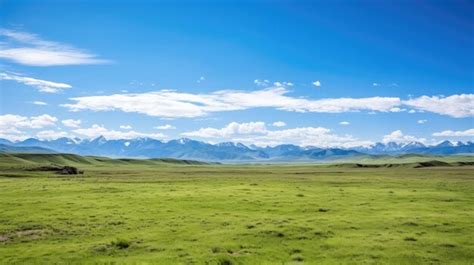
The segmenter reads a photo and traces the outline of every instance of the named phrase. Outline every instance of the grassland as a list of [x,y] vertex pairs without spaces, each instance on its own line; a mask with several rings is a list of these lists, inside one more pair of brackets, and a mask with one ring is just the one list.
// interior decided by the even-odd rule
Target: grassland
[[[45,264],[103,263],[134,264],[305,264],[337,263],[426,264],[473,264],[474,257],[474,167],[439,164],[435,167],[419,167],[412,157],[407,164],[389,167],[358,167],[353,164],[337,165],[214,165],[172,160],[117,160],[69,155],[0,155],[0,263]],[[50,172],[31,171],[34,167],[50,163],[76,166],[85,171],[84,175],[61,175]]]

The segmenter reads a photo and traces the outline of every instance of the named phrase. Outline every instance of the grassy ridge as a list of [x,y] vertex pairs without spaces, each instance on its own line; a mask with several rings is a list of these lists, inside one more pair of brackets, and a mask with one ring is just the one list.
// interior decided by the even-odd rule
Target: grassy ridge
[[20,165],[49,164],[67,165],[76,166],[114,166],[147,165],[177,164],[186,165],[199,165],[206,164],[208,163],[190,160],[166,159],[114,159],[105,157],[83,156],[72,154],[63,154],[59,153],[49,154],[16,153],[4,154],[0,153],[0,161],[1,165],[11,165],[15,166]]
[[[0,256],[3,263],[43,264],[70,263],[165,264],[320,264],[348,263],[415,264],[470,264],[474,258],[473,227],[474,213],[474,166],[447,166],[418,168],[404,167],[359,167],[327,165],[187,165],[165,161],[105,160],[96,157],[42,156],[0,156]],[[84,175],[67,176],[46,172],[25,172],[23,167],[52,162],[72,163],[86,169]]]
[[[119,166],[162,165],[166,164],[185,165],[204,165],[209,163],[192,160],[184,160],[164,158],[146,159],[113,158],[92,156],[83,156],[72,154],[65,154],[57,153],[49,154],[27,153],[0,153],[0,162],[4,165],[15,165],[22,164],[26,165],[39,164],[52,164],[78,166]],[[368,156],[359,158],[355,160],[353,159],[329,161],[331,163],[319,163],[322,165],[326,164],[347,166],[354,165],[355,168],[358,165],[385,165],[385,167],[396,166],[402,166],[405,164],[409,167],[417,166],[422,167],[424,162],[428,162],[427,167],[431,162],[432,166],[436,166],[463,165],[458,162],[463,162],[467,164],[474,163],[474,156],[442,156],[420,155],[409,154],[411,155],[403,155],[395,157],[387,156]],[[306,164],[314,164],[317,162],[306,162]],[[278,163],[283,165],[286,163]]]

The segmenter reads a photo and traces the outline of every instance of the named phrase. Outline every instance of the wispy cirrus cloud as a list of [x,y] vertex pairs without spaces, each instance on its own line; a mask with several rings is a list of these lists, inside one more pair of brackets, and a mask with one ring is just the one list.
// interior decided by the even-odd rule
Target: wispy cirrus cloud
[[31,102],[35,105],[44,106],[48,105],[48,103],[41,101],[33,101],[35,102]]
[[6,80],[13,81],[29,86],[31,86],[37,89],[41,92],[48,93],[57,93],[65,89],[71,88],[72,86],[68,84],[64,83],[50,81],[38,79],[17,74],[9,73],[0,73],[0,80]]
[[101,64],[111,62],[107,60],[101,59],[96,55],[69,45],[64,44],[57,42],[45,40],[35,34],[2,28],[0,28],[0,38],[1,42],[0,47],[0,58],[6,59],[22,65],[37,66],[79,65],[84,64]]

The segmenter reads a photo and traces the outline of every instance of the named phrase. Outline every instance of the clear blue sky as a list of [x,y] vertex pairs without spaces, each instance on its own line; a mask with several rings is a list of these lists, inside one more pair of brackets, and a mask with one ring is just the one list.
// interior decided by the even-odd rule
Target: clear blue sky
[[52,139],[62,136],[88,138],[102,134],[108,138],[154,137],[161,139],[188,137],[212,142],[231,141],[261,144],[294,143],[303,145],[348,146],[386,140],[404,142],[419,140],[429,144],[446,139],[467,141],[474,139],[474,3],[470,1],[315,1],[194,1],[179,2],[149,1],[58,1],[4,1],[0,2],[0,116],[0,137],[16,140],[32,137]]

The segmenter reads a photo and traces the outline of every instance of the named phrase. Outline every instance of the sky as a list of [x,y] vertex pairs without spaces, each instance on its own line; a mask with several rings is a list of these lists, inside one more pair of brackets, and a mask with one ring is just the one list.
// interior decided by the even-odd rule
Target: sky
[[122,139],[145,137],[167,140],[185,137],[212,143],[231,141],[263,146],[292,143],[305,146],[348,147],[393,141],[400,143],[415,141],[434,144],[446,139],[454,141],[474,141],[474,1],[147,1],[44,1],[0,0],[0,138],[18,141],[31,137],[48,140],[64,137]]

